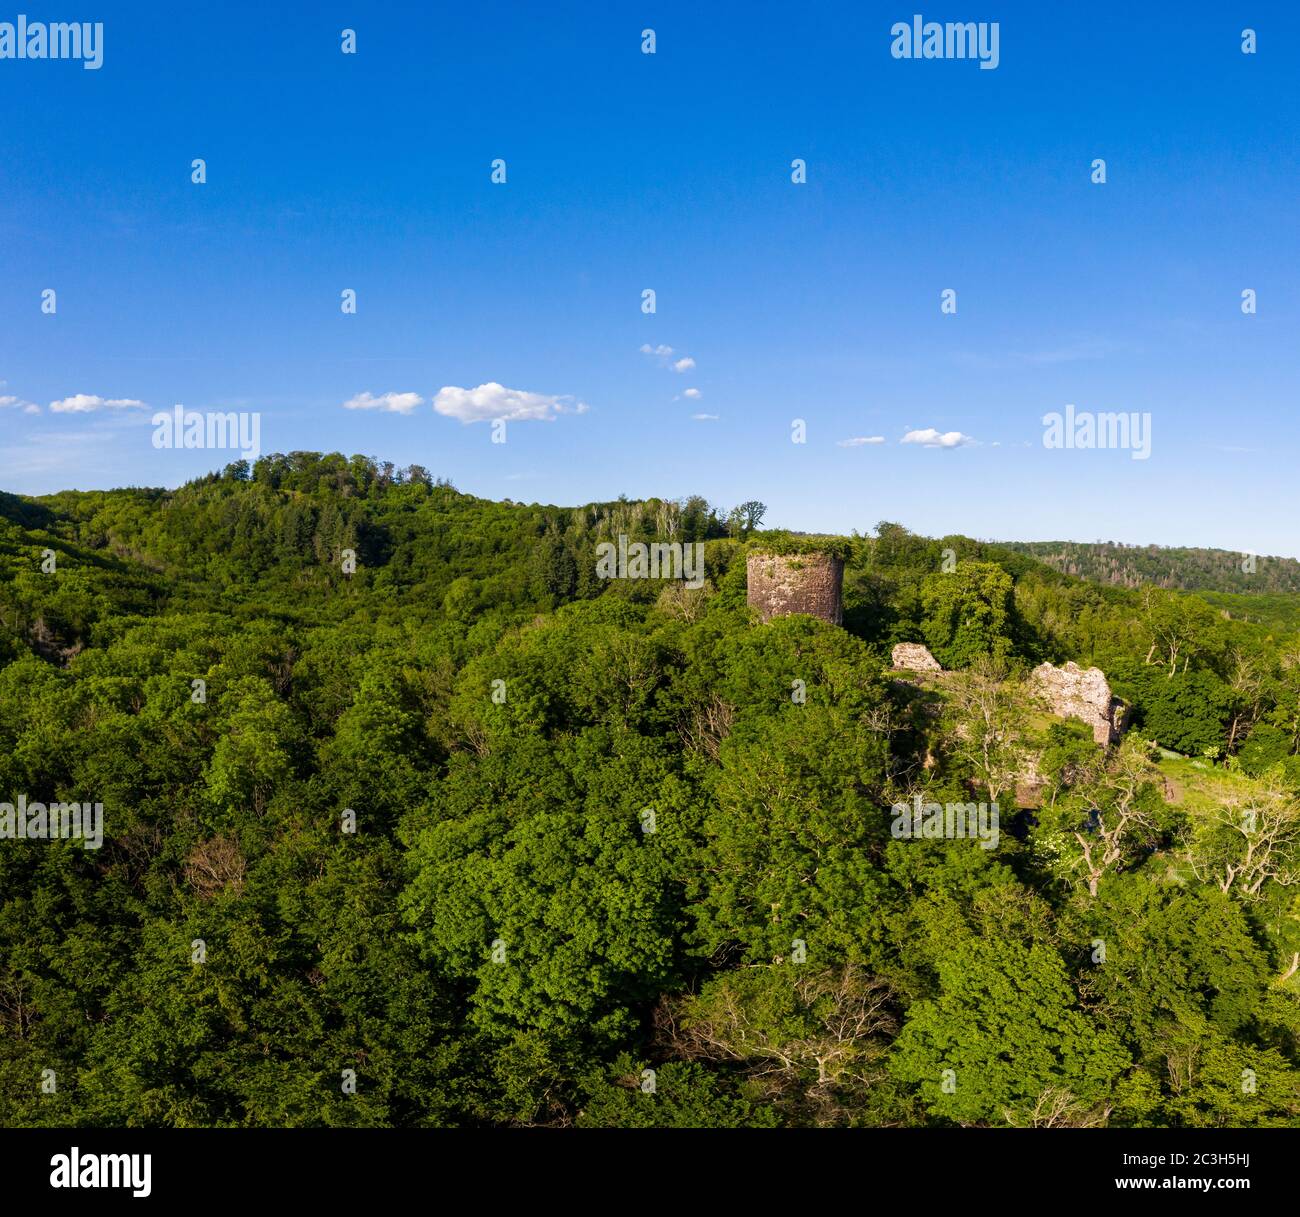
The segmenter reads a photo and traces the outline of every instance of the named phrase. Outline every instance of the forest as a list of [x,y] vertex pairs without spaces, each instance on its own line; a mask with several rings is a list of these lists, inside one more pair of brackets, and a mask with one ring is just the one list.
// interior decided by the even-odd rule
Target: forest
[[1294,559],[1204,548],[1179,548],[1126,545],[1114,542],[1008,542],[1007,547],[1035,557],[1062,572],[1093,581],[1132,587],[1147,584],[1192,591],[1259,594],[1300,592],[1300,562]]
[[[0,839],[0,1125],[55,1127],[1248,1127],[1300,1125],[1300,590],[1291,576],[1210,582],[1202,552],[1164,551],[1121,580],[1094,562],[1058,571],[1034,547],[919,536],[888,520],[816,542],[845,556],[843,627],[798,614],[759,624],[746,602],[746,554],[794,544],[764,528],[761,503],[718,509],[701,497],[548,506],[476,499],[420,467],[298,451],[235,464],[182,487],[0,497],[0,801],[102,803],[104,841]],[[1128,734],[1112,749],[1034,700],[1030,669],[1070,661],[1100,668],[1130,708]],[[597,577],[595,547],[618,538],[703,544],[704,583]],[[893,834],[895,804],[975,800],[1001,808],[998,844]],[[921,675],[890,671],[897,642],[924,643],[946,671]]]

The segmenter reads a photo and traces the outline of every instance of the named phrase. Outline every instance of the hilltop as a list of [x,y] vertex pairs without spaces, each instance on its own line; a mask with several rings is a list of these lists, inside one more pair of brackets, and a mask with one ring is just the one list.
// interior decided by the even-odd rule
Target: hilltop
[[1030,555],[1061,572],[1093,582],[1129,588],[1147,585],[1186,591],[1259,594],[1300,594],[1300,561],[1290,558],[1266,556],[1210,548],[1125,545],[1119,542],[1015,541],[1000,543],[1010,550]]

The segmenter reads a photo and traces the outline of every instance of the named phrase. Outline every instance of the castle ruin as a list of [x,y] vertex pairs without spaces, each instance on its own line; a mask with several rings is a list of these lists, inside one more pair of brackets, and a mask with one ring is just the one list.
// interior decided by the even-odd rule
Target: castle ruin
[[1061,717],[1078,719],[1091,727],[1095,741],[1103,746],[1118,743],[1126,724],[1126,703],[1113,696],[1104,673],[1096,668],[1081,669],[1075,662],[1068,662],[1059,668],[1045,662],[1034,669],[1032,675],[1035,684],[1053,713]]
[[914,643],[899,643],[892,648],[891,657],[892,668],[896,670],[927,671],[940,672],[944,670],[925,645]]
[[807,614],[836,625],[842,624],[842,589],[844,560],[829,553],[811,551],[787,554],[752,552],[747,559],[747,603],[757,610],[764,623],[775,617],[794,614]]

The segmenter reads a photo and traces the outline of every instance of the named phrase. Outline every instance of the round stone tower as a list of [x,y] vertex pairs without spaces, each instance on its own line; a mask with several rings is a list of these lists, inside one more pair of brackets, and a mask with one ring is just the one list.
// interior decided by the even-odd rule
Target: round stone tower
[[758,610],[763,623],[782,615],[807,614],[837,625],[842,624],[842,588],[844,559],[829,553],[810,550],[806,552],[788,553],[751,552],[747,560],[747,597],[749,605]]

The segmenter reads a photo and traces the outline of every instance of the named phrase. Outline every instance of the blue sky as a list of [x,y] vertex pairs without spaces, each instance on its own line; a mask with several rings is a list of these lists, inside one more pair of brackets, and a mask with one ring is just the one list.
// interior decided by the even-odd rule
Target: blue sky
[[[25,493],[130,485],[176,485],[239,454],[154,449],[150,417],[160,409],[259,411],[263,451],[336,450],[419,464],[485,497],[570,504],[619,496],[703,494],[720,505],[761,498],[773,525],[844,532],[891,518],[926,534],[1198,544],[1298,557],[1300,153],[1300,19],[1291,5],[664,3],[282,6],[225,5],[213,16],[172,6],[59,3],[0,9],[0,21],[104,21],[104,66],[0,59],[0,403],[0,488]],[[1001,63],[891,58],[891,25],[919,11],[927,21],[998,21]],[[1065,408],[1150,414],[1152,453],[1045,449],[1042,416]],[[470,404],[551,415],[507,424],[506,443],[492,444],[489,422],[460,422]],[[408,411],[343,408],[364,393],[419,395]],[[901,439],[928,430],[962,437],[946,448]],[[442,394],[495,383],[524,396]],[[1241,54],[1242,28],[1258,30],[1258,54]],[[207,184],[190,183],[193,158],[207,160]],[[356,29],[357,54],[340,53],[342,29]],[[940,292],[957,291],[957,314],[940,313]],[[57,314],[41,314],[43,289],[57,290]],[[642,29],[656,30],[657,54],[641,54]],[[339,310],[344,288],[358,292],[356,315]],[[1107,183],[1090,182],[1093,158],[1106,159]],[[1241,313],[1242,290],[1257,291],[1258,313]],[[794,418],[806,420],[807,443],[790,443]],[[807,161],[807,183],[791,183],[793,159]],[[656,291],[656,313],[641,313],[644,288]],[[499,156],[508,182],[489,180]]]

